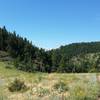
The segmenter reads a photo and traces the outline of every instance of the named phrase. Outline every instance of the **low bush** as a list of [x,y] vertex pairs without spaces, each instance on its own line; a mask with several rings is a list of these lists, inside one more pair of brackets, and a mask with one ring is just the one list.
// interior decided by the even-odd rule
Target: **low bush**
[[12,67],[7,65],[6,67],[5,65],[5,68],[10,69],[12,69]]
[[38,95],[40,97],[46,96],[50,94],[50,93],[49,89],[40,87],[38,87],[34,93]]
[[61,81],[57,82],[59,83],[54,84],[53,88],[54,86],[54,90],[55,89],[59,92],[64,92],[69,90],[68,86],[66,86],[68,85]]
[[25,86],[24,82],[16,78],[11,84],[10,82],[10,86],[8,88],[10,92],[11,92],[24,91],[28,89],[26,85]]

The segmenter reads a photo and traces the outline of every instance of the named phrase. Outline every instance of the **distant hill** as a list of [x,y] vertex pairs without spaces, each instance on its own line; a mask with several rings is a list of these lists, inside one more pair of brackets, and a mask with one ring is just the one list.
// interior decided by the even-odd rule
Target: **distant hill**
[[[87,72],[91,70],[88,69],[84,67],[86,67],[85,63],[86,65],[85,61],[84,64],[82,61],[83,65],[81,64],[80,68],[79,67],[79,66],[75,64],[75,60],[74,59],[74,63],[73,65],[73,60],[71,59],[76,58],[77,60],[77,57],[79,61],[82,59],[86,60],[84,57],[85,57],[87,58],[87,55],[90,55],[90,56],[88,56],[89,59],[87,59],[87,62],[89,62],[89,61],[91,57],[91,56],[92,55],[99,56],[100,48],[100,42],[89,42],[85,43],[75,43],[63,46],[60,47],[60,48],[49,51],[51,52],[52,64],[52,65],[56,66],[55,69],[56,70],[60,71],[61,72]],[[91,65],[87,65],[91,68],[93,66]],[[83,71],[82,69],[81,71],[82,66],[85,70]],[[95,61],[91,61],[91,63],[93,62]],[[88,64],[90,63],[88,63],[86,63]],[[98,59],[99,61],[99,58]]]
[[31,72],[37,71],[46,72],[83,72],[98,72],[100,71],[99,67],[100,53],[100,42],[95,42],[79,43],[75,43],[59,47],[60,48],[49,50],[50,51],[45,51],[45,49],[40,49],[34,45],[28,40],[25,38],[21,37],[14,32],[8,32],[6,28],[4,27],[2,28],[0,28],[0,60],[8,60],[13,61],[15,66],[17,69],[26,71]]

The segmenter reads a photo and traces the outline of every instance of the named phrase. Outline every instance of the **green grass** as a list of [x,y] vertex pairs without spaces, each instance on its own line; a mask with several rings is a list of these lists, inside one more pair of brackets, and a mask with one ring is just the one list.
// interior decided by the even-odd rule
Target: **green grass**
[[[8,65],[7,63],[8,62],[0,62],[0,81],[3,81],[1,82],[0,83],[0,100],[97,100],[98,95],[100,95],[99,92],[100,91],[98,87],[99,87],[99,85],[97,79],[97,74],[99,77],[99,74],[93,73],[72,74],[66,74],[54,73],[50,74],[46,73],[29,73],[17,70],[13,68],[13,66],[14,65],[10,65],[9,66],[12,66],[10,70],[10,68],[6,68]],[[10,92],[8,88],[9,84],[13,82],[16,78],[21,80],[25,82],[25,85],[29,88],[27,91],[23,92]],[[59,87],[61,90],[61,92],[59,92]],[[54,86],[57,87],[55,90]],[[66,89],[67,86],[67,91]],[[59,83],[60,82],[62,83]]]

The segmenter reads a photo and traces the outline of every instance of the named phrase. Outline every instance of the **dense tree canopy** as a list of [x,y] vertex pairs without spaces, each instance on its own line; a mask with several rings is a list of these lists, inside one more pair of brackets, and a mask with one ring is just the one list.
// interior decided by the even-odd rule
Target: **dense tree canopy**
[[[2,28],[0,28],[0,51],[5,51],[9,53],[15,60],[14,61],[15,66],[17,69],[26,71],[31,72],[37,71],[46,72],[91,72],[100,71],[99,67],[100,65],[100,53],[99,55],[100,49],[100,42],[96,42],[82,43],[74,43],[69,45],[63,46],[57,49],[53,49],[48,51],[46,51],[43,49],[42,48],[40,49],[32,44],[33,43],[29,41],[25,38],[23,38],[18,35],[17,35],[15,31],[13,33],[6,30],[5,26]],[[98,59],[95,61],[90,61],[90,59],[91,57],[95,57],[92,59]],[[94,56],[90,56],[93,54]]]

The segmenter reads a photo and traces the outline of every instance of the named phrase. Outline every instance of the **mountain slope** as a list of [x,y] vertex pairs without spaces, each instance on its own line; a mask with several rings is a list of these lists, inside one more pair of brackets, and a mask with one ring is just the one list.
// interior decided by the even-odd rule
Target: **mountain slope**
[[[90,72],[91,70],[95,72],[95,71],[99,71],[99,56],[95,67],[96,68],[92,67],[95,66],[90,64],[89,65],[91,56],[90,55],[88,60],[87,58],[87,62],[83,61],[86,59],[84,57],[91,54],[92,55],[98,56],[100,51],[100,42],[95,42],[79,43],[75,43],[63,46],[57,49],[53,49],[49,51],[46,51],[43,49],[42,48],[40,49],[32,44],[32,43],[25,38],[23,38],[16,34],[16,32],[14,32],[12,33],[7,31],[5,27],[1,28],[0,29],[0,51],[2,51],[0,56],[2,57],[0,59],[4,60],[3,59],[8,60],[13,58],[14,60],[14,65],[17,69],[30,72],[38,71],[45,72]],[[1,55],[5,52],[11,56],[9,57],[4,57]],[[78,62],[75,59],[79,59],[82,64],[79,66],[78,64],[74,64]],[[86,67],[88,64],[89,68],[89,69]],[[91,63],[94,62],[96,61],[91,61]],[[81,59],[85,59],[83,60],[81,61]],[[73,60],[74,59],[74,62]]]

